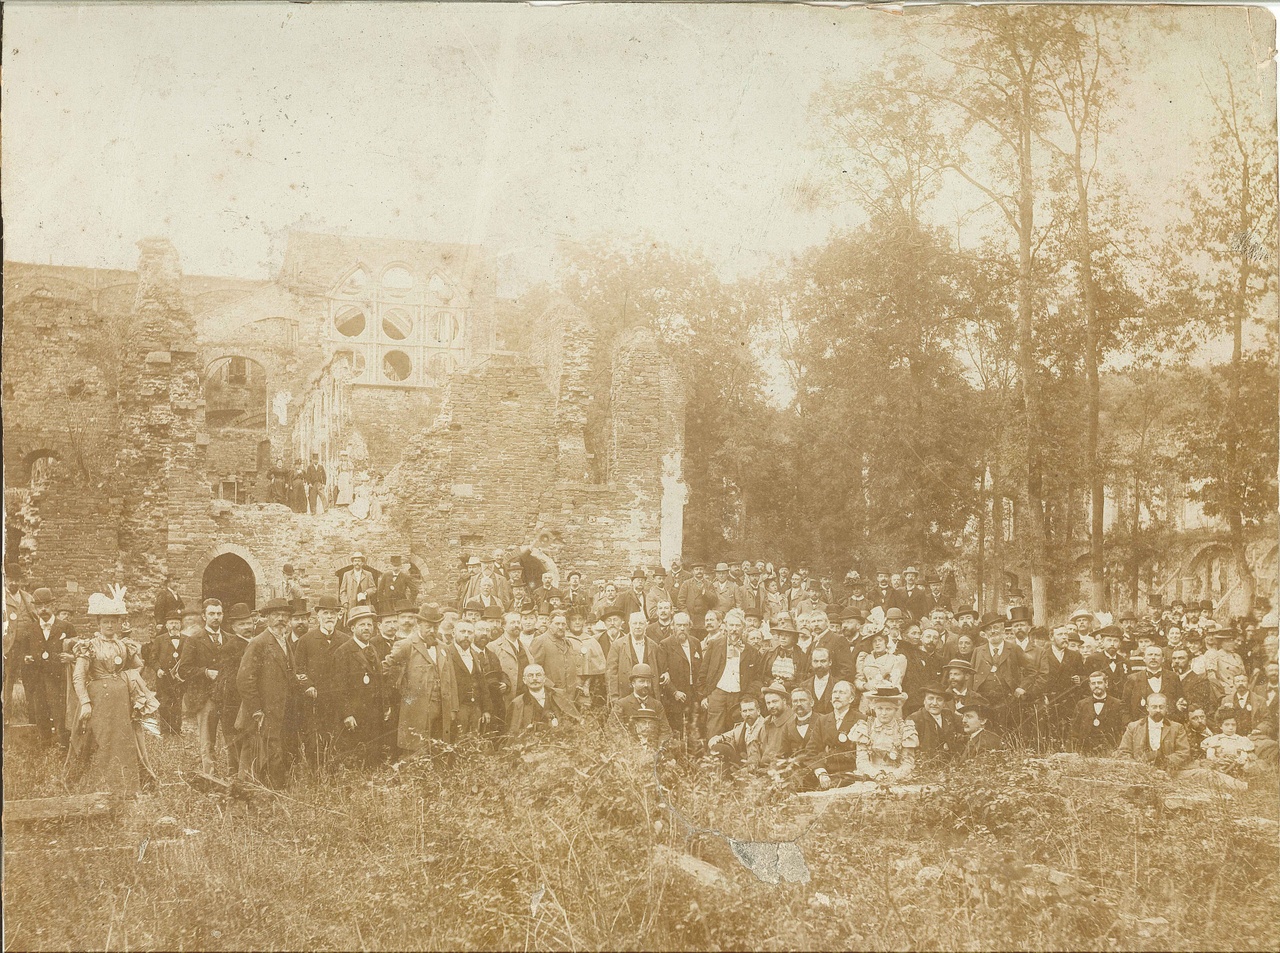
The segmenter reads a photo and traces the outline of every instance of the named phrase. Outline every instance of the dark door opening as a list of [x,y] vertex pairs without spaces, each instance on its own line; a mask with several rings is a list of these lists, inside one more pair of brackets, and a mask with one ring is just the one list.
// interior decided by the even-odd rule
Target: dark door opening
[[227,553],[214,558],[205,569],[202,578],[202,599],[217,598],[222,602],[225,611],[237,603],[244,603],[252,609],[256,604],[256,581],[253,571],[241,557],[231,553]]

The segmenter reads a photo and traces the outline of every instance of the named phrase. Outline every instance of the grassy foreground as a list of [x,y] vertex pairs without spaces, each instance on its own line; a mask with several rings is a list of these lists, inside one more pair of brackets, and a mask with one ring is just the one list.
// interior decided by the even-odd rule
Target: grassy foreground
[[[416,764],[367,776],[343,771],[321,784],[301,777],[285,798],[260,806],[195,792],[180,777],[196,761],[190,731],[180,740],[160,739],[151,750],[163,787],[117,820],[6,830],[3,885],[5,949],[1150,949],[1275,949],[1280,947],[1280,854],[1275,776],[1228,800],[1170,810],[1162,799],[1169,781],[1138,766],[1076,765],[1073,779],[1039,761],[960,768],[948,776],[944,793],[917,799],[878,798],[835,802],[823,809],[750,786],[731,786],[701,771],[664,763],[660,792],[650,758],[642,752],[618,753],[590,734],[555,749],[479,756],[461,751],[452,764]],[[665,807],[669,800],[695,830],[712,829],[742,840],[797,839],[810,873],[809,882],[766,884],[736,860],[722,836],[695,835]],[[59,758],[5,742],[5,798],[61,794]],[[724,872],[719,883],[705,882],[664,860],[663,846],[700,857]],[[1119,785],[1089,781],[1120,772]],[[123,850],[66,851],[115,844]]]

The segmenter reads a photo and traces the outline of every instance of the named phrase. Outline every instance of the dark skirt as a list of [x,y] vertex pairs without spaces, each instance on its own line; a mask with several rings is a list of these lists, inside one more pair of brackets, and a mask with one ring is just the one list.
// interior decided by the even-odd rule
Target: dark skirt
[[121,795],[132,795],[145,785],[154,783],[155,777],[147,758],[144,729],[132,720],[132,708],[128,684],[122,675],[92,679],[87,686],[92,709],[89,721],[80,722],[77,710],[66,767],[66,779],[69,786],[86,792],[105,791]]

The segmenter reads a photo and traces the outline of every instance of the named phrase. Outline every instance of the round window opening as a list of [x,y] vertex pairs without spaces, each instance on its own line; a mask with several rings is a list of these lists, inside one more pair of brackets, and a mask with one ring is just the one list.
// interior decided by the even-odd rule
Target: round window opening
[[366,317],[362,311],[356,308],[346,308],[335,317],[335,326],[339,333],[347,337],[356,337],[363,333],[367,325]]
[[400,309],[393,309],[385,313],[382,320],[382,328],[384,335],[393,340],[400,341],[405,340],[409,335],[412,329],[412,319],[406,312]]
[[401,351],[391,351],[384,356],[383,365],[384,376],[389,380],[397,382],[406,381],[412,372],[412,363],[408,355]]
[[385,271],[382,278],[382,285],[385,290],[394,294],[403,294],[412,289],[414,283],[412,274],[404,266],[392,266]]

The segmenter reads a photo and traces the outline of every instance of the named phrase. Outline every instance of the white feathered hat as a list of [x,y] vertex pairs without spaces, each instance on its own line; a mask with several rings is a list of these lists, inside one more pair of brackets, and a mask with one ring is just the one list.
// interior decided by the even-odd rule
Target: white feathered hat
[[93,616],[127,616],[128,613],[123,598],[123,591],[112,597],[101,593],[94,593],[90,595],[88,606],[88,615]]

